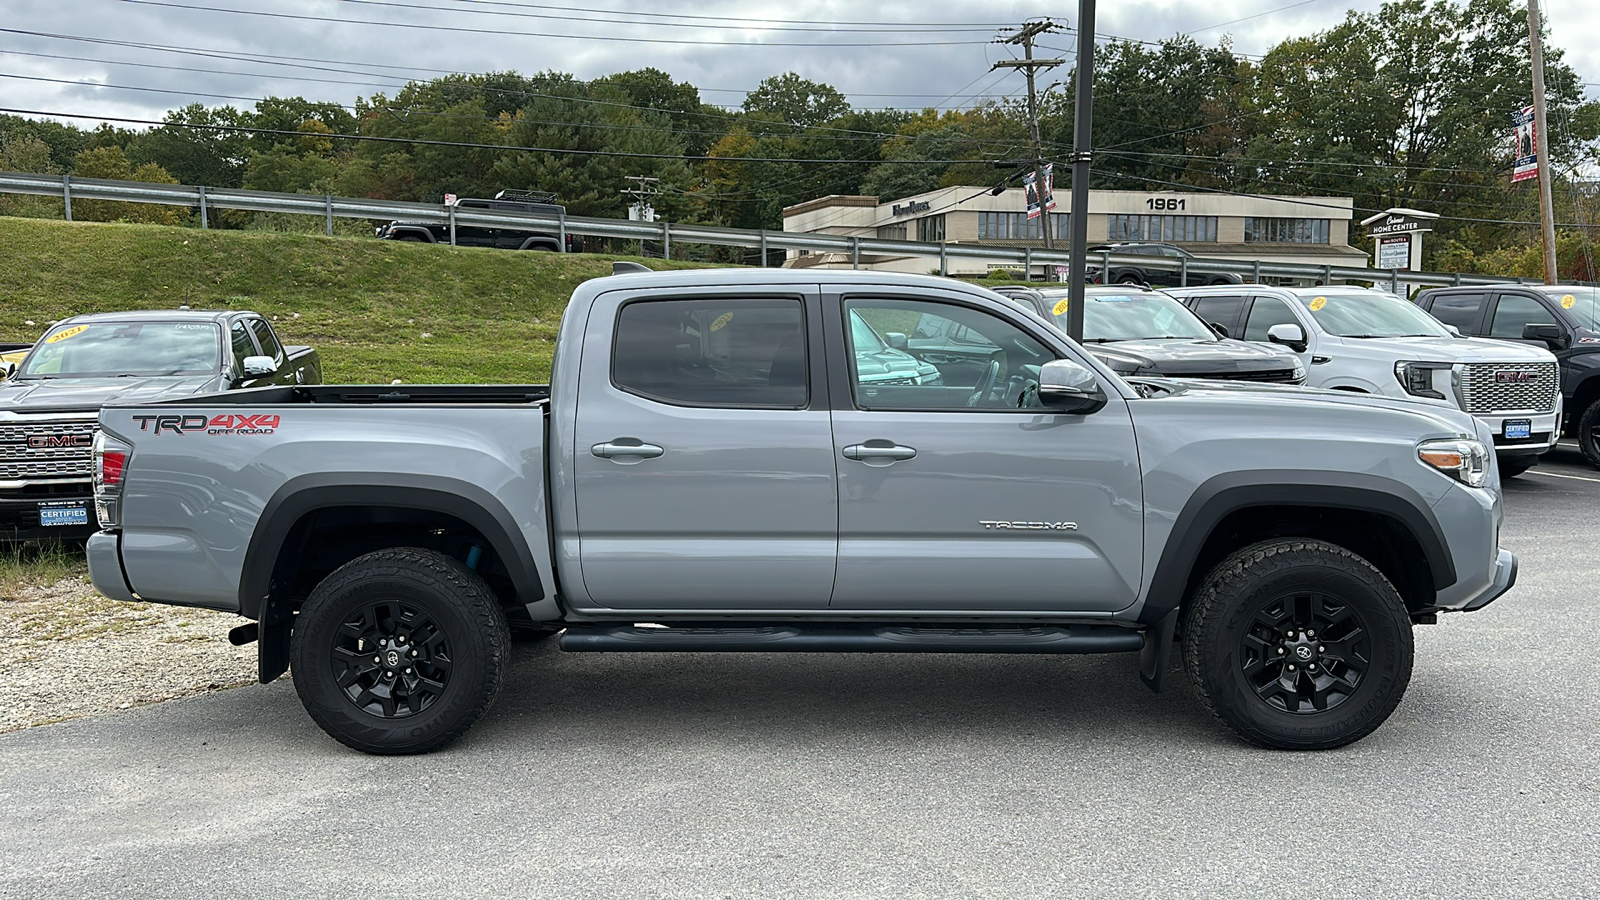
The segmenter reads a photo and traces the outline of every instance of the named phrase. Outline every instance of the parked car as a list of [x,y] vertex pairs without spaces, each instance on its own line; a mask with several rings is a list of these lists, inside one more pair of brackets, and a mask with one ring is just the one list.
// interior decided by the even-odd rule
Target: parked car
[[[1084,342],[1088,351],[1120,375],[1218,379],[1297,384],[1304,383],[1307,371],[1293,351],[1281,346],[1226,339],[1172,296],[1136,285],[1091,286],[1085,287]],[[1022,287],[999,287],[998,292],[1067,332],[1069,292],[1064,289],[1033,289]]]
[[1386,292],[1350,287],[1278,288],[1250,284],[1242,287],[1190,288],[1171,292],[1205,319],[1248,341],[1270,342],[1293,348],[1307,366],[1309,386],[1352,392],[1390,395],[1459,408],[1480,418],[1492,431],[1502,477],[1514,477],[1536,464],[1539,455],[1553,446],[1562,408],[1555,357],[1543,348],[1459,336],[1409,302]]
[[[56,323],[22,360],[12,378],[0,383],[0,538],[84,538],[98,526],[93,508],[91,447],[100,406],[112,402],[138,402],[276,384],[320,384],[320,359],[313,348],[281,345],[269,322],[254,312],[177,310],[112,313],[77,316]],[[224,416],[207,427],[231,435],[249,427]]]
[[1560,380],[1564,411],[1561,435],[1576,440],[1581,451],[1590,463],[1600,468],[1600,290],[1589,286],[1504,285],[1431,289],[1417,296],[1417,305],[1460,333],[1547,348],[1554,353],[1560,364]]
[[[524,250],[557,251],[562,247],[559,231],[467,222],[457,222],[455,229],[455,244],[461,246]],[[462,198],[455,202],[454,207],[461,212],[485,211],[560,216],[565,216],[565,207],[558,203],[555,194],[523,191],[501,191],[491,199]],[[378,227],[375,232],[380,239],[451,244],[451,229],[448,223],[414,222],[395,220]],[[567,233],[566,238],[566,252],[582,252],[584,247],[583,237]]]
[[[1234,273],[1186,273],[1179,261],[1201,261],[1202,258],[1170,243],[1118,242],[1091,246],[1085,276],[1089,282],[1099,284],[1134,284],[1168,286],[1238,284],[1242,282],[1242,277]],[[1131,264],[1112,261],[1108,267],[1095,256],[1107,252],[1116,255],[1131,255],[1163,258],[1171,266]]]
[[33,345],[25,343],[0,343],[0,380],[8,378],[25,357]]
[[[564,651],[632,651],[1138,653],[1140,675],[1159,690],[1176,642],[1207,706],[1249,742],[1304,750],[1349,744],[1377,728],[1401,699],[1413,664],[1412,624],[1491,603],[1515,582],[1516,557],[1497,543],[1503,512],[1485,424],[1447,407],[1270,385],[1121,378],[1043,321],[986,289],[929,277],[856,271],[726,269],[614,275],[578,285],[559,328],[551,386],[282,387],[105,408],[96,450],[103,529],[88,542],[90,576],[107,597],[215,608],[247,617],[232,639],[258,642],[262,682],[293,668],[294,686],[311,717],[336,740],[369,753],[423,753],[455,740],[489,707],[507,673],[510,624],[561,630]],[[998,349],[976,368],[962,355],[922,358],[941,378],[892,383],[867,379],[858,360],[883,350],[853,324],[899,335],[934,316],[951,319]],[[273,424],[240,436],[212,434],[206,423],[242,417]]]

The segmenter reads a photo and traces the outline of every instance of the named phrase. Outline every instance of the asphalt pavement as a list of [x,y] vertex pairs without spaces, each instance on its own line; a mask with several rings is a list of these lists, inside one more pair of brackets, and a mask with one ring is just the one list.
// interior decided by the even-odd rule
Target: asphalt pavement
[[1561,450],[1508,487],[1505,541],[1522,559],[1518,587],[1485,610],[1418,629],[1416,670],[1406,698],[1386,725],[1358,745],[1322,753],[1267,752],[1239,743],[1204,713],[1186,683],[1152,696],[1135,677],[1133,657],[560,654],[552,645],[521,647],[498,705],[456,746],[428,757],[374,758],[343,749],[308,720],[287,680],[0,736],[0,896],[9,897],[963,897],[1600,897],[1600,625],[1595,617],[1600,472]]

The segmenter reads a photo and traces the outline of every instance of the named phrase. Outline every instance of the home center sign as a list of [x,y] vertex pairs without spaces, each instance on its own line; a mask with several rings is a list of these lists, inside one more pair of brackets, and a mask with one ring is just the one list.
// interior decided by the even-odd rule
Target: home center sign
[[1438,214],[1403,208],[1392,208],[1363,220],[1361,224],[1366,227],[1368,236],[1375,240],[1375,269],[1414,270],[1421,268],[1421,235],[1430,232]]

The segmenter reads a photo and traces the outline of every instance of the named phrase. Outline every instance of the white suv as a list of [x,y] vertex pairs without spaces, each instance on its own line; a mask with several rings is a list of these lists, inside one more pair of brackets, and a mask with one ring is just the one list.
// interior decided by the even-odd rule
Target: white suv
[[1400,397],[1457,407],[1488,423],[1493,433],[1502,476],[1511,477],[1527,470],[1556,440],[1561,411],[1557,358],[1543,348],[1461,336],[1409,302],[1385,292],[1354,287],[1277,288],[1254,284],[1167,290],[1207,321],[1239,339],[1281,344],[1299,353],[1308,371],[1306,386]]

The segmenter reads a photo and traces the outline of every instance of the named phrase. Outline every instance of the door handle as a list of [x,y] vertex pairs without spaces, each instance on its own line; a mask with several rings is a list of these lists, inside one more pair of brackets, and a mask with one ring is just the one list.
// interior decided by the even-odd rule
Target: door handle
[[885,460],[906,460],[916,457],[917,451],[913,448],[897,445],[882,441],[870,441],[865,444],[855,444],[846,446],[842,451],[842,455],[848,459],[859,461],[887,459]]
[[644,443],[631,439],[619,439],[592,445],[591,450],[592,455],[606,459],[629,458],[655,458],[663,455],[664,449],[658,445]]

